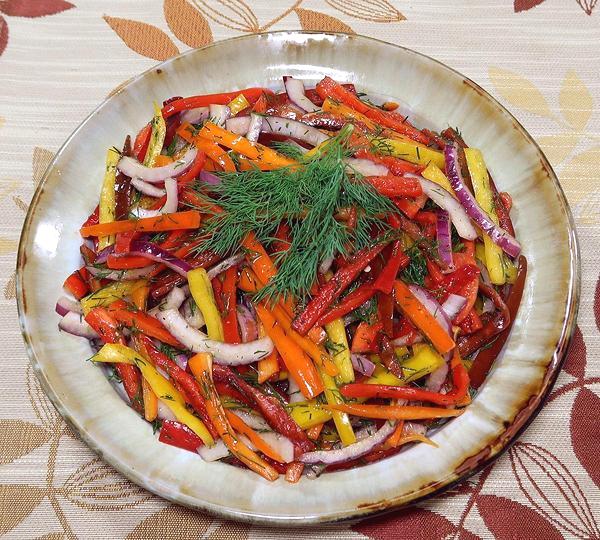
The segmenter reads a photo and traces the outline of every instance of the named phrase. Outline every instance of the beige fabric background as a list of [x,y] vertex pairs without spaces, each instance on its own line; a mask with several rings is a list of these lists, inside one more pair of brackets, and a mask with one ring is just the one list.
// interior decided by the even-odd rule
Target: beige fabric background
[[[600,262],[600,12],[595,0],[503,0],[461,2],[454,0],[172,0],[71,0],[0,0],[0,379],[0,534],[7,538],[332,538],[600,538],[600,430],[597,418],[600,408],[600,306],[594,307]],[[574,349],[549,404],[523,437],[496,465],[455,491],[415,509],[386,518],[292,532],[233,524],[175,507],[135,487],[96,458],[63,423],[41,391],[28,365],[17,324],[14,288],[15,250],[28,203],[48,162],[69,134],[101,100],[126,79],[185,49],[247,32],[296,28],[335,30],[359,33],[410,47],[439,59],[481,84],[505,104],[540,142],[558,173],[577,220],[583,256],[583,286],[579,326]]]

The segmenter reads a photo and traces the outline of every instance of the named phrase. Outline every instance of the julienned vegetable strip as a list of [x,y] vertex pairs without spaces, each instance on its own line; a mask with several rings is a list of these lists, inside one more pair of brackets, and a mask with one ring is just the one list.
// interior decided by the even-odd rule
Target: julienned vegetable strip
[[165,119],[182,111],[202,107],[206,107],[212,104],[218,104],[225,105],[242,93],[250,103],[255,102],[262,94],[272,94],[271,90],[264,88],[249,88],[243,90],[231,92],[215,94],[210,94],[179,99],[171,102],[163,107],[162,114]]
[[213,340],[220,341],[224,341],[223,325],[220,314],[215,302],[214,293],[210,280],[204,268],[199,268],[188,272],[188,280],[190,291],[195,302],[201,312],[207,327],[208,337]]
[[212,356],[208,353],[200,353],[189,359],[189,366],[200,385],[201,391],[206,402],[207,411],[221,438],[232,453],[236,457],[251,469],[270,481],[278,479],[278,473],[268,464],[238,438],[230,425],[214,385],[212,374]]
[[[111,148],[107,151],[104,180],[100,196],[99,211],[99,224],[107,224],[115,221],[115,180],[117,171],[116,166],[121,156],[115,148]],[[99,236],[98,250],[101,250],[113,244],[115,239],[112,233],[105,233]]]
[[413,324],[419,328],[441,354],[445,354],[454,348],[455,344],[451,336],[449,336],[436,320],[434,316],[430,314],[420,301],[416,298],[405,283],[400,280],[396,280],[394,287],[394,298],[396,302],[405,315],[410,319]]
[[378,419],[413,420],[418,420],[460,416],[464,410],[460,409],[449,409],[437,407],[409,406],[387,405],[369,405],[347,404],[339,404],[335,405],[324,405],[324,408],[341,411],[353,415],[362,417]]
[[260,435],[249,426],[233,411],[229,410],[225,410],[226,417],[234,430],[247,437],[256,448],[258,450],[267,456],[279,462],[284,463],[285,461]]
[[193,210],[188,210],[180,212],[145,218],[117,221],[82,227],[80,231],[82,237],[105,236],[129,231],[148,232],[158,232],[182,229],[197,229],[200,224],[200,212]]

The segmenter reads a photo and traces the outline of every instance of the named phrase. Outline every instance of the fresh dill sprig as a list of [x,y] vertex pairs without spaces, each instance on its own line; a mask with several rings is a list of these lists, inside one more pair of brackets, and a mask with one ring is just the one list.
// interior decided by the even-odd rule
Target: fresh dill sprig
[[302,159],[304,154],[299,146],[293,143],[285,141],[274,141],[271,145],[276,151],[285,156],[298,161]]
[[[390,229],[382,219],[385,214],[397,211],[389,199],[379,194],[357,174],[348,169],[344,159],[352,154],[348,141],[351,130],[344,129],[314,157],[298,159],[300,165],[269,171],[252,170],[222,174],[220,184],[211,188],[211,195],[199,192],[208,201],[219,205],[223,211],[208,218],[203,229],[206,239],[199,245],[198,250],[212,250],[222,254],[239,252],[242,239],[251,231],[262,244],[269,245],[280,222],[286,222],[290,228],[291,244],[284,256],[275,256],[278,272],[271,282],[258,293],[256,300],[292,295],[301,300],[308,292],[315,280],[319,263],[340,254],[344,255],[371,245],[375,235]],[[336,220],[335,216],[342,208],[355,207],[358,211],[357,226],[351,230],[342,222]]]
[[403,281],[423,286],[424,284],[424,279],[427,274],[426,260],[422,252],[417,243],[416,243],[405,252],[410,258],[410,263],[402,272],[401,276]]

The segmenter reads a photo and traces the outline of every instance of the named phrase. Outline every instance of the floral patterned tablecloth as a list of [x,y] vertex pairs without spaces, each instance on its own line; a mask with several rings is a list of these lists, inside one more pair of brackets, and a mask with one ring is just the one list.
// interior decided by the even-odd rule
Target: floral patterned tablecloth
[[[15,538],[231,539],[235,538],[426,539],[519,539],[600,538],[600,279],[600,112],[600,7],[595,11],[597,0],[429,0],[71,0],[0,0],[0,276],[0,345],[2,352],[0,375],[0,537]],[[481,84],[510,109],[540,143],[560,177],[577,221],[583,256],[583,286],[579,323],[571,353],[544,410],[522,438],[493,466],[443,496],[403,512],[359,522],[290,531],[226,522],[170,504],[132,485],[93,454],[63,422],[41,390],[24,351],[16,317],[14,266],[18,237],[31,196],[54,152],[91,110],[123,81],[186,49],[244,33],[298,28],[359,33],[410,47],[443,61]]]

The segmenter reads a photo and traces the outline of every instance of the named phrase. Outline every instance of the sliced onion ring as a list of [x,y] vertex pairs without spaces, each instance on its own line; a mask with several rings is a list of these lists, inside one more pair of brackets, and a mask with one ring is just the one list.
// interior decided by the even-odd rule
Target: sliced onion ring
[[307,98],[305,94],[305,87],[303,81],[299,79],[295,79],[290,76],[284,76],[283,79],[286,92],[289,99],[292,103],[302,110],[308,112],[314,112],[320,109],[320,108]]
[[61,296],[57,301],[55,310],[59,315],[64,316],[69,312],[73,312],[79,314],[83,313],[81,305],[79,301],[69,298],[65,296]]
[[357,172],[364,176],[385,176],[389,173],[389,169],[384,165],[378,164],[368,159],[352,158],[348,158],[344,160],[351,172]]
[[166,195],[166,189],[159,188],[138,178],[133,178],[130,183],[141,193],[148,196],[157,198]]
[[93,329],[83,318],[82,315],[74,312],[68,312],[61,320],[58,325],[58,328],[70,334],[88,339],[94,339],[99,337],[97,333]]
[[117,165],[118,170],[124,174],[132,178],[139,178],[145,182],[154,183],[161,182],[171,177],[176,177],[182,174],[188,169],[195,159],[197,152],[197,148],[191,148],[178,160],[161,167],[146,167],[138,161],[131,157],[123,155]]
[[447,267],[446,271],[450,271],[454,270],[451,239],[451,229],[449,215],[446,210],[438,210],[437,217],[436,237],[438,245],[438,252],[440,259]]
[[326,134],[313,127],[298,121],[287,118],[271,116],[263,117],[262,128],[262,132],[291,137],[297,140],[303,141],[313,146],[317,146],[329,138]]
[[450,320],[438,302],[428,291],[417,285],[412,284],[408,287],[413,294],[423,305],[449,335],[452,336],[452,325]]

